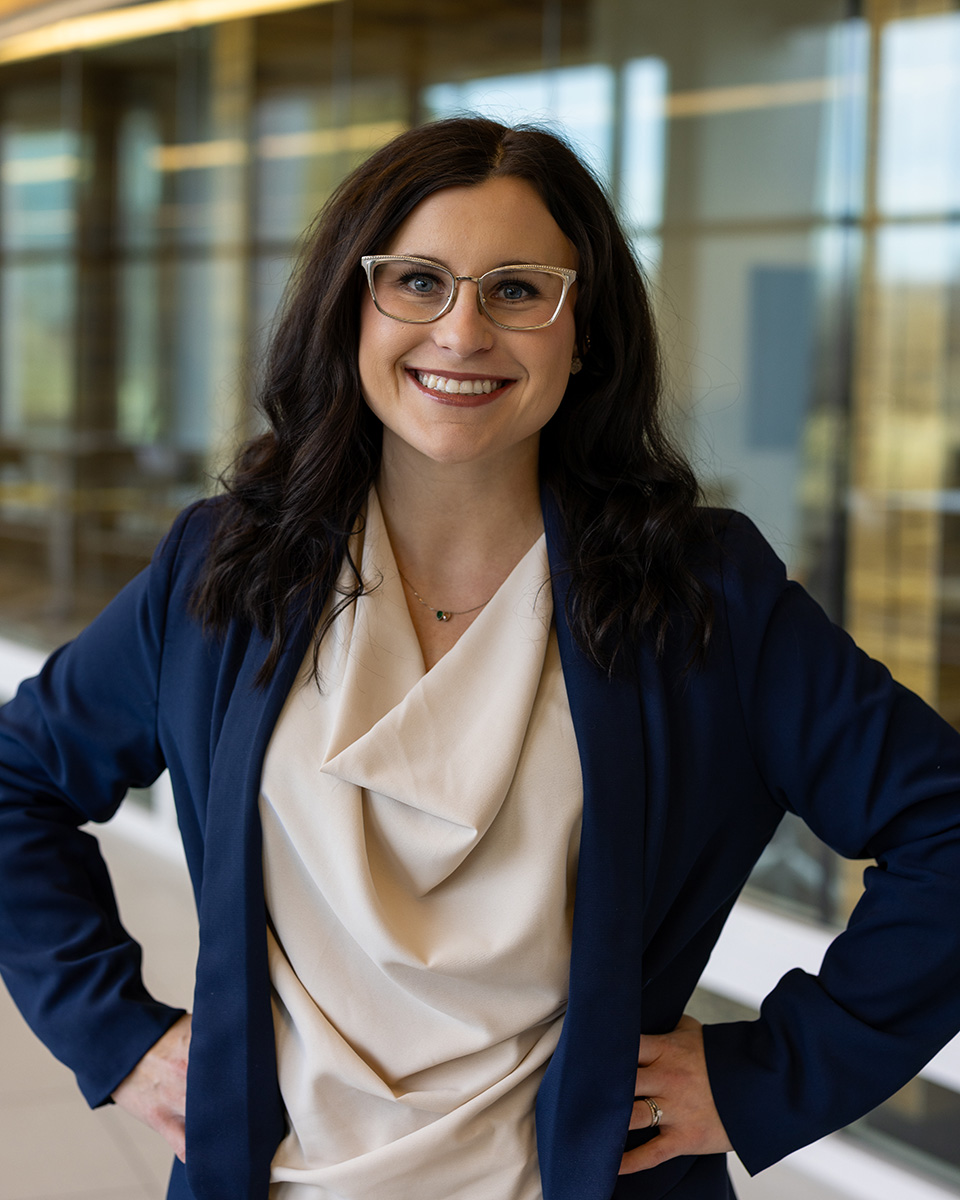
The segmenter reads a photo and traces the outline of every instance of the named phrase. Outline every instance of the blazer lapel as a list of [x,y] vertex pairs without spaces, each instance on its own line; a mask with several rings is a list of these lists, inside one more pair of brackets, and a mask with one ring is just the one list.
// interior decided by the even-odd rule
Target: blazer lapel
[[266,923],[258,801],[262,764],[271,733],[305,654],[314,624],[305,619],[291,638],[268,688],[259,690],[253,681],[269,649],[265,640],[255,633],[248,638],[227,638],[222,669],[237,671],[213,759],[206,821],[204,865],[199,917],[201,933],[188,1080],[187,1131],[187,1178],[194,1194],[213,1200],[266,1197],[269,1184],[269,1166],[285,1126],[277,1079],[266,941]]
[[568,584],[559,515],[549,495],[544,496],[544,514],[553,580],[556,627],[565,683],[580,754],[583,783],[583,821],[574,912],[568,1007],[560,1041],[542,1082],[537,1103],[537,1138],[545,1200],[607,1200],[614,1188],[634,1096],[635,1071],[640,1038],[642,877],[646,799],[644,740],[639,688],[637,678],[607,678],[575,645],[564,613]]

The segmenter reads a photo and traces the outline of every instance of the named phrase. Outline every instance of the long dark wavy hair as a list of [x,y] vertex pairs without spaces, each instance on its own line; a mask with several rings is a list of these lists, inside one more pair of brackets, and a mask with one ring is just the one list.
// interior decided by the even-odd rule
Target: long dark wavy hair
[[[663,427],[659,348],[646,289],[638,267],[603,189],[566,143],[536,127],[511,128],[486,118],[464,116],[415,127],[377,151],[341,183],[308,231],[298,265],[291,279],[266,362],[259,402],[270,427],[244,447],[224,481],[220,522],[193,600],[206,628],[222,633],[233,620],[247,621],[272,641],[259,681],[271,678],[295,617],[316,607],[335,585],[380,463],[381,427],[362,397],[358,367],[359,317],[364,276],[358,262],[362,254],[384,252],[396,230],[420,201],[444,187],[476,185],[495,177],[521,178],[531,184],[579,255],[575,324],[584,369],[571,377],[558,411],[541,433],[540,478],[556,499],[564,530],[569,570],[567,616],[577,644],[599,667],[612,674],[624,648],[651,632],[661,652],[672,620],[683,620],[695,658],[705,651],[713,615],[708,594],[691,566],[692,550],[703,534],[697,481]],[[338,612],[364,591],[354,563],[355,587],[342,590],[317,632],[316,648]]]

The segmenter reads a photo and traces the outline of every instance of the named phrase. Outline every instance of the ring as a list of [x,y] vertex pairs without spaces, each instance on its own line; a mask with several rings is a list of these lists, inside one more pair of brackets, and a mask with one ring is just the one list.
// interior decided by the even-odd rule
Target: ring
[[647,1103],[650,1109],[652,1118],[650,1128],[654,1128],[660,1125],[663,1114],[663,1111],[654,1099],[648,1097],[640,1097],[640,1099]]

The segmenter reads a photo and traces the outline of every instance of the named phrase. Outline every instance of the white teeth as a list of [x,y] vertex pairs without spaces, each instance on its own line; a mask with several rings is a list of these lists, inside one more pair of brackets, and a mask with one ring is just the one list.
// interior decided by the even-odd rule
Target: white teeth
[[445,392],[449,394],[489,394],[500,386],[500,382],[491,379],[473,380],[459,380],[430,373],[417,372],[416,377],[423,386],[435,391]]

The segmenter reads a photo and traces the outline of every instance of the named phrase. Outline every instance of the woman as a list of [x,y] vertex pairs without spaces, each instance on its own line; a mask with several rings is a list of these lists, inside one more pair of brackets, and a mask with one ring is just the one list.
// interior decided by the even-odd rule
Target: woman
[[[752,1171],[862,1114],[910,1078],[960,1026],[960,738],[827,621],[744,518],[698,510],[696,482],[660,427],[657,350],[642,282],[611,210],[589,173],[554,136],[460,118],[412,130],[375,154],[338,189],[311,235],[274,341],[262,400],[270,428],[242,452],[224,497],[184,513],[145,572],[4,711],[0,728],[0,944],[8,986],[36,1030],[74,1070],[91,1104],[113,1097],[160,1130],[178,1153],[168,1196],[188,1200],[458,1197],[515,1200],[645,1197],[708,1200],[732,1195],[723,1154],[732,1145]],[[849,929],[834,942],[818,977],[791,971],[772,992],[758,1021],[701,1028],[682,1012],[740,888],[787,807],[844,855],[877,858]],[[76,825],[111,816],[128,786],[148,783],[168,766],[199,907],[201,941],[193,1019],[148,997],[94,845]]]

